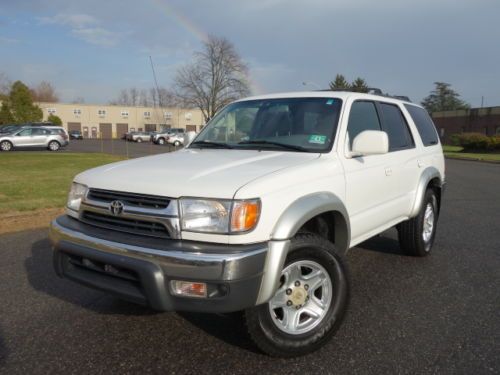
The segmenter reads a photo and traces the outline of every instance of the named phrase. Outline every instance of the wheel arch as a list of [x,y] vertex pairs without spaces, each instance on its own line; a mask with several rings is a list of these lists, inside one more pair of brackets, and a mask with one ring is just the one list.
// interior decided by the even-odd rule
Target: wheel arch
[[312,226],[316,220],[323,220],[328,224],[333,231],[329,231],[328,239],[334,242],[338,250],[345,253],[348,250],[350,241],[350,223],[346,208],[340,198],[329,192],[319,192],[301,197],[288,206],[279,218],[272,231],[261,284],[256,303],[257,305],[266,302],[273,296],[275,291],[279,284],[279,280],[283,266],[287,257],[291,239],[302,230],[309,230],[308,226]]
[[419,180],[416,191],[414,202],[409,217],[415,217],[419,213],[425,194],[425,193],[429,187],[434,190],[436,194],[438,202],[438,213],[440,210],[442,191],[445,183],[441,174],[437,168],[431,166],[425,169],[422,173]]

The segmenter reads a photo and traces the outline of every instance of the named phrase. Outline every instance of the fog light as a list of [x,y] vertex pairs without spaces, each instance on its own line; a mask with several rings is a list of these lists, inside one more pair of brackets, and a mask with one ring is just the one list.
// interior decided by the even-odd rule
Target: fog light
[[193,282],[185,281],[173,280],[170,282],[172,293],[175,295],[188,297],[207,298],[207,287],[205,283]]

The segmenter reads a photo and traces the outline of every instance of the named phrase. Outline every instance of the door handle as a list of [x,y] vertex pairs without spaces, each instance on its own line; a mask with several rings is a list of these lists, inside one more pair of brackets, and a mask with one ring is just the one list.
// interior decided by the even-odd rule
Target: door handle
[[392,175],[392,168],[388,168],[390,167],[386,168],[385,169],[385,175],[388,176]]

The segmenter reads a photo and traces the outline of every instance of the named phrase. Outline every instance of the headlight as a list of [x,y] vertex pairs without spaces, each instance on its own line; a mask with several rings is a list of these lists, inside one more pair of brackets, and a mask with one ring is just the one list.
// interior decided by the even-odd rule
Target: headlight
[[225,200],[197,199],[188,198],[180,200],[181,222],[181,229],[187,231],[225,234],[246,232],[253,229],[257,224],[260,213],[260,200],[254,200],[237,201]]
[[68,196],[67,205],[68,208],[74,211],[78,211],[79,210],[82,198],[86,195],[88,189],[85,185],[77,183],[72,183],[70,191]]

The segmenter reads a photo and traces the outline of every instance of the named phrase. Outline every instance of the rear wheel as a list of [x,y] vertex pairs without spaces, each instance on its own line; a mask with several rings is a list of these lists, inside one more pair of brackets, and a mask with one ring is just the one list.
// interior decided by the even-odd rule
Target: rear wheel
[[137,138],[136,142],[138,143],[142,143],[142,139],[141,138]]
[[423,202],[419,214],[415,217],[402,223],[398,226],[398,236],[401,249],[410,255],[423,257],[428,255],[432,248],[434,241],[436,232],[438,215],[438,208],[436,194],[432,189],[428,189],[425,194]]
[[179,141],[174,141],[174,143],[173,143],[175,147],[177,147],[181,144],[180,143]]
[[159,138],[158,140],[158,144],[163,145],[165,144],[165,139],[163,138]]
[[8,141],[2,141],[0,144],[0,150],[3,151],[11,151],[13,147],[12,143]]
[[48,149],[51,151],[58,151],[60,149],[60,145],[59,142],[55,141],[50,141],[48,145]]
[[280,285],[273,298],[267,303],[245,310],[245,317],[250,335],[258,347],[267,354],[280,357],[291,357],[305,354],[314,351],[329,341],[340,325],[347,308],[349,296],[349,281],[347,265],[332,243],[314,234],[299,234],[292,240],[290,250],[280,280]]

